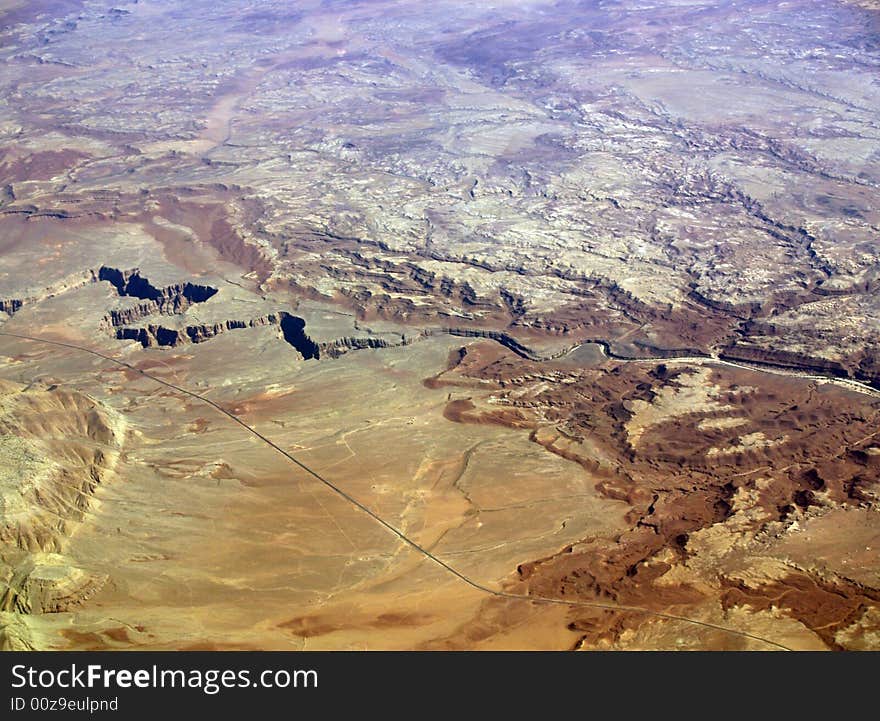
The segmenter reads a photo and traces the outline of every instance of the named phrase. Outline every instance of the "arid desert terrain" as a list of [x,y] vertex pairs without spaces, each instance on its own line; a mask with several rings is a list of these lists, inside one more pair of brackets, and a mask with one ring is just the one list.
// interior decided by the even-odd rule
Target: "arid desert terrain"
[[0,649],[297,649],[880,650],[880,10],[874,2],[813,1],[417,0],[1,0],[0,25]]

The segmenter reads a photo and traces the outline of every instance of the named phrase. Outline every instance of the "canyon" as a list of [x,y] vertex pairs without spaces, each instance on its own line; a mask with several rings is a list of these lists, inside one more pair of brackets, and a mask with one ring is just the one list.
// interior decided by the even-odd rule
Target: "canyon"
[[871,3],[750,0],[743,4],[540,1],[484,7],[454,0],[327,3],[88,0],[0,7],[3,90],[0,124],[0,649],[284,649],[863,650],[880,648],[880,104],[880,16]]

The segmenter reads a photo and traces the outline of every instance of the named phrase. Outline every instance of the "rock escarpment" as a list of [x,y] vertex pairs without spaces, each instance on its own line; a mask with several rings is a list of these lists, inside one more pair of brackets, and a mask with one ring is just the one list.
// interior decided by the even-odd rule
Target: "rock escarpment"
[[[133,340],[145,347],[175,347],[189,343],[201,343],[228,331],[265,326],[276,326],[285,342],[297,351],[304,360],[338,357],[351,350],[376,349],[409,342],[402,335],[399,344],[377,336],[345,336],[328,341],[316,341],[305,332],[306,320],[286,311],[271,312],[246,319],[237,318],[193,323],[187,322],[186,311],[196,304],[204,303],[217,295],[218,289],[211,286],[185,282],[157,288],[137,270],[124,271],[102,266],[96,276],[98,280],[109,282],[122,297],[133,297],[144,301],[134,305],[109,310],[103,320],[105,326],[118,340]],[[157,315],[174,318],[167,323],[143,322]],[[501,333],[501,343],[519,345],[512,339]]]
[[175,313],[181,312],[191,304],[204,302],[217,293],[217,289],[209,286],[194,284],[190,282],[181,283],[159,288],[155,286],[146,278],[141,275],[139,270],[123,271],[103,266],[99,270],[97,276],[98,280],[110,282],[121,296],[138,298],[153,301],[160,312]]

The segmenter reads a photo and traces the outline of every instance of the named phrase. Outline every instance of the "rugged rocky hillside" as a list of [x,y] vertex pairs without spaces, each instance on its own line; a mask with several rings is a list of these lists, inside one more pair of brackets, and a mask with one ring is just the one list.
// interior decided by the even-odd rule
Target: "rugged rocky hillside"
[[[122,416],[89,396],[54,385],[48,387],[28,386],[3,381],[0,387],[0,540],[0,577],[3,581],[0,609],[2,613],[35,614],[67,611],[86,601],[108,579],[92,575],[75,566],[63,553],[68,541],[96,506],[95,495],[100,485],[113,479],[126,437],[126,424]],[[13,623],[0,630],[0,647],[11,648],[27,647],[29,642],[26,628]]]

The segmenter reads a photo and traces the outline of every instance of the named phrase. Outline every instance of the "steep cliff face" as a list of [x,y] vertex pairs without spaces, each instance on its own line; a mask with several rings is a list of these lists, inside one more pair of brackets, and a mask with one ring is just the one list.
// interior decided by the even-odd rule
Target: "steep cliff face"
[[382,348],[397,344],[375,336],[347,336],[325,342],[316,342],[305,332],[306,320],[285,311],[273,312],[249,319],[233,318],[219,321],[188,324],[138,323],[155,315],[180,316],[194,304],[205,302],[217,294],[217,288],[187,282],[159,288],[154,285],[136,269],[128,271],[102,266],[95,276],[96,280],[109,282],[121,296],[137,298],[143,301],[127,308],[112,309],[103,318],[104,325],[118,340],[135,340],[144,347],[176,347],[186,343],[201,343],[228,331],[270,325],[277,326],[283,339],[304,359],[336,358],[351,350]]
[[392,343],[382,338],[372,337],[343,337],[328,343],[324,343],[318,344],[319,351],[326,357],[335,358],[339,357],[351,350],[357,350],[387,348],[396,345],[407,345],[410,341],[402,339],[399,344]]
[[149,324],[141,326],[131,326],[127,324],[151,314],[152,306],[138,306],[132,309],[112,312],[106,319],[115,329],[115,337],[120,340],[135,340],[145,347],[175,347],[188,343],[201,343],[228,331],[272,325],[279,328],[283,340],[295,350],[305,360],[317,360],[323,358],[337,358],[352,350],[376,349],[409,344],[413,340],[402,337],[398,343],[374,336],[359,337],[347,336],[324,342],[317,343],[305,332],[306,320],[285,311],[271,313],[248,320],[230,319],[222,322],[187,325],[175,328],[157,324]]
[[875,357],[867,355],[861,359],[859,364],[847,364],[823,358],[819,358],[800,353],[780,349],[768,348],[739,343],[724,350],[719,357],[725,360],[746,362],[766,366],[770,366],[801,371],[808,373],[858,381],[880,389],[880,368]]
[[240,320],[231,320],[210,324],[205,323],[201,324],[188,325],[180,328],[171,328],[156,324],[139,327],[121,327],[116,330],[116,338],[122,340],[136,340],[144,347],[175,347],[188,342],[193,343],[201,343],[215,336],[230,330],[249,328],[268,325],[276,325],[278,321],[278,316],[274,314],[270,314],[246,321]]
[[15,297],[0,298],[0,311],[10,316],[18,312],[21,308],[92,283],[97,282],[97,274],[92,268],[81,271],[77,271],[39,289],[29,293],[23,293]]
[[104,322],[110,326],[115,327],[127,326],[137,322],[144,318],[160,312],[157,304],[152,301],[148,301],[132,307],[121,309],[113,309],[104,317]]
[[321,348],[309,337],[305,334],[304,329],[306,324],[304,319],[284,312],[280,314],[280,327],[285,341],[294,348],[302,355],[303,359],[320,359]]
[[137,328],[132,325],[153,315],[180,315],[193,305],[205,302],[217,294],[218,290],[211,286],[187,282],[161,287],[155,286],[136,269],[126,271],[102,265],[97,274],[97,280],[109,282],[121,296],[141,299],[145,302],[126,308],[110,310],[103,320],[113,330],[119,340],[135,340],[145,347],[157,346],[174,347],[186,342],[199,343],[229,330],[278,323],[278,316],[271,314],[248,320],[233,319],[212,323],[199,323],[175,328],[158,323],[151,323]]
[[98,272],[98,280],[110,282],[116,289],[120,296],[131,297],[152,301],[156,303],[161,312],[181,312],[191,304],[204,302],[213,296],[218,292],[216,288],[187,282],[159,288],[150,283],[148,279],[140,275],[139,270],[122,271],[118,269],[102,266]]
[[498,331],[486,330],[467,328],[443,328],[442,332],[455,336],[474,338],[485,338],[494,340],[523,358],[531,360],[536,360],[537,358],[533,352],[506,333]]
[[843,378],[851,377],[848,370],[839,363],[834,361],[814,358],[801,354],[789,351],[763,348],[744,344],[737,344],[725,350],[720,357],[726,360],[750,362],[787,368],[796,368],[808,372],[813,372]]
[[23,299],[5,299],[0,301],[0,311],[7,313],[9,315],[13,314],[23,306]]
[[[107,319],[113,326],[132,322],[137,318],[154,313],[177,313],[183,311],[192,304],[206,301],[217,293],[217,289],[209,286],[187,282],[163,287],[156,287],[136,269],[125,271],[102,265],[98,270],[90,269],[79,272],[50,285],[31,295],[0,299],[0,311],[12,315],[25,306],[82,286],[103,281],[110,282],[120,296],[138,298],[149,302],[138,306],[138,310],[129,309],[111,312]],[[141,313],[135,317],[132,313]]]

